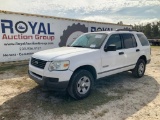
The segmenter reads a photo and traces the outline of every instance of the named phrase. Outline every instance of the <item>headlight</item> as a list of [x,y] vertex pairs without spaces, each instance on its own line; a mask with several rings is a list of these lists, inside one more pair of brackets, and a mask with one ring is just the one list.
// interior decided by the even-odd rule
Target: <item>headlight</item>
[[54,61],[52,62],[51,62],[48,69],[50,70],[48,71],[56,71],[67,70],[69,67],[69,61]]

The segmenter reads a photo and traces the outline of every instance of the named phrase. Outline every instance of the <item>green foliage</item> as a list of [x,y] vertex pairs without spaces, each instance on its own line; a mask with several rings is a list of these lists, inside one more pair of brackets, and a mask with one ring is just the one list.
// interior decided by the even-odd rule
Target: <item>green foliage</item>
[[136,23],[133,27],[133,29],[144,33],[147,37],[149,39],[157,39],[155,38],[160,39],[160,21],[156,23],[153,23],[142,24],[136,25]]

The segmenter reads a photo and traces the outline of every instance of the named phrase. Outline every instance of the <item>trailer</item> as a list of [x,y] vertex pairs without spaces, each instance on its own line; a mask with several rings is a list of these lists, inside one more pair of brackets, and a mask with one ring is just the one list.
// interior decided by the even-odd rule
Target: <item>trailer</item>
[[83,33],[87,32],[104,31],[112,31],[118,29],[132,29],[132,25],[122,25],[111,23],[105,23],[101,22],[89,21],[74,19],[64,18],[49,16],[33,14],[22,13],[6,11],[0,11],[0,62],[28,60],[32,54],[38,51],[60,47],[65,46],[71,43],[72,42],[79,36]]
[[160,39],[148,39],[150,43],[150,45],[155,46],[160,46]]

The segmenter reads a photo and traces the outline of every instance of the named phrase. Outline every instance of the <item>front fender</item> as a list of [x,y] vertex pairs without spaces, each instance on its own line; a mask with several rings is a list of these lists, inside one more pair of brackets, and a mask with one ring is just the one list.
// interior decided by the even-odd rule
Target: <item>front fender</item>
[[99,60],[95,60],[89,61],[90,60],[85,60],[81,61],[83,60],[74,61],[70,61],[70,65],[69,69],[74,72],[74,71],[80,67],[88,65],[94,67],[97,73],[100,72],[101,67],[100,69],[101,63],[100,58]]

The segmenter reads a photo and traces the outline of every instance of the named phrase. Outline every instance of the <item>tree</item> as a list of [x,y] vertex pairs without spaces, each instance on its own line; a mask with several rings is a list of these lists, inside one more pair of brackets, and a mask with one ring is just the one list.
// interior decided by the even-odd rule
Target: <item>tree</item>
[[156,38],[160,38],[160,21],[156,23],[154,23],[150,24],[152,23],[142,24],[136,25],[136,23],[133,27],[133,29],[144,33],[147,37],[147,38],[152,39]]
[[159,35],[158,24],[154,24],[153,22],[152,29],[152,37],[156,38],[160,37],[159,36],[158,33]]
[[123,22],[121,21],[116,24],[123,25]]
[[[144,27],[144,33],[147,37],[147,38],[151,39],[152,38],[151,31],[152,33],[152,28],[150,23],[149,23],[145,26]],[[142,32],[143,32],[143,31],[142,30]]]

